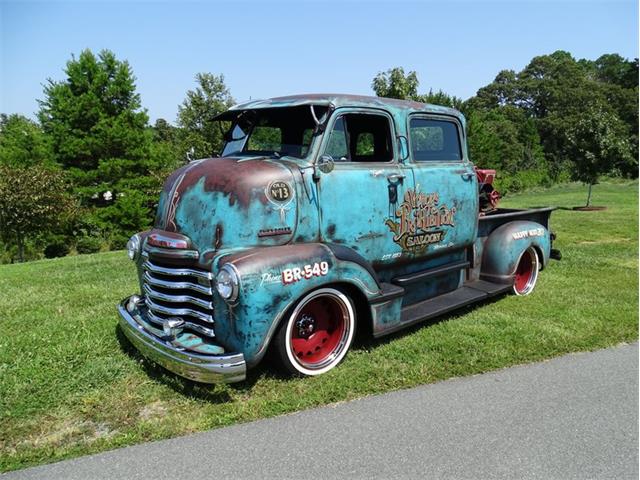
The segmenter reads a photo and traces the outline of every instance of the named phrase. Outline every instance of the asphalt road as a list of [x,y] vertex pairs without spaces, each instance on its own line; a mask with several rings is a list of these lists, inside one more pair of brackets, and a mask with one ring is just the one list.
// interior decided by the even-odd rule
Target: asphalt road
[[478,376],[451,380],[435,384],[175,439],[146,444],[7,474],[5,479],[168,479],[293,478],[297,479],[362,478],[435,478],[480,479],[508,478],[531,479],[638,478],[638,343],[590,353],[569,355],[546,362],[516,367]]

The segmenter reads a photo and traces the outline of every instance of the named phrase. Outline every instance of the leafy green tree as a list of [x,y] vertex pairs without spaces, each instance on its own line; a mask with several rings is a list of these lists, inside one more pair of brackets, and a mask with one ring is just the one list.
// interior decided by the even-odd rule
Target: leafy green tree
[[[141,107],[140,96],[136,93],[135,78],[127,61],[118,61],[112,51],[102,50],[97,56],[89,50],[83,50],[79,56],[68,61],[65,70],[66,78],[61,81],[47,80],[38,115],[44,131],[51,140],[54,159],[69,172],[75,188],[75,192],[84,207],[94,207],[94,216],[111,219],[104,226],[106,230],[120,231],[124,234],[134,233],[126,229],[126,219],[118,219],[101,211],[112,207],[134,192],[145,188],[150,181],[148,177],[152,134],[146,127],[148,116]],[[151,217],[150,208],[156,199],[148,198],[144,206],[144,215]]]
[[64,167],[72,170],[81,185],[90,185],[103,180],[118,181],[123,173],[138,174],[144,171],[142,160],[148,155],[149,139],[144,130],[148,120],[146,112],[141,110],[140,96],[136,93],[135,78],[127,61],[118,61],[112,51],[104,50],[96,56],[89,50],[83,50],[77,59],[73,57],[67,64],[65,70],[66,78],[61,81],[48,80],[44,90],[45,99],[40,101],[39,118],[44,130],[51,138],[55,159]]
[[591,205],[592,186],[597,183],[600,175],[610,172],[614,166],[622,162],[631,163],[637,160],[632,157],[624,123],[615,114],[601,106],[591,106],[584,115],[574,121],[567,137],[567,143],[568,153],[575,166],[574,178],[588,185],[587,207]]
[[[539,134],[551,176],[558,177],[574,163],[572,156],[575,152],[575,125],[577,121],[584,121],[585,117],[603,109],[608,111],[607,118],[618,117],[623,125],[616,121],[617,129],[624,130],[630,140],[627,146],[632,157],[637,156],[638,109],[637,62],[629,62],[616,55],[604,55],[594,62],[586,60],[576,61],[568,52],[557,51],[551,54],[535,57],[521,72],[502,71],[491,84],[480,89],[475,97],[467,102],[466,108],[471,111],[488,111],[508,106],[519,110],[532,120]],[[621,159],[629,157],[625,153],[615,167],[620,172],[637,177],[637,166]]]
[[624,88],[632,89],[638,86],[638,58],[631,61],[624,58],[618,54],[605,54],[592,62],[581,60],[584,62],[593,66],[595,71],[596,77],[599,81],[610,84],[614,84]]
[[5,165],[18,166],[27,166],[39,164],[51,164],[52,160],[52,155],[51,150],[46,138],[38,124],[21,115],[15,114],[8,115],[4,114],[0,114],[0,163]]
[[419,80],[415,71],[405,74],[403,67],[396,67],[383,72],[378,73],[372,82],[372,88],[377,96],[407,100],[412,100],[460,109],[464,106],[461,98],[449,95],[440,89],[436,93],[431,88],[427,94],[418,94]]
[[472,112],[468,118],[468,146],[471,159],[480,167],[497,169],[497,177],[496,188],[503,193],[519,190],[525,187],[550,184],[548,170],[538,134],[532,120],[525,117],[521,111],[512,107],[504,107],[485,111],[480,110]]
[[25,241],[60,228],[71,216],[75,211],[74,203],[67,191],[68,187],[62,172],[53,170],[41,165],[22,166],[18,167],[0,164],[0,234],[6,243],[17,245],[19,261],[24,261]]
[[459,110],[463,110],[464,106],[464,102],[461,98],[454,96],[448,94],[441,90],[434,92],[431,88],[428,93],[421,95],[417,95],[414,99],[421,102],[426,103],[437,105],[445,106]]
[[179,130],[178,128],[172,125],[166,120],[162,118],[158,118],[152,128],[154,142],[161,142],[176,143]]
[[372,82],[372,88],[377,96],[398,99],[413,99],[418,95],[417,90],[419,82],[416,72],[412,71],[405,75],[403,67],[396,67],[383,72],[378,73]]
[[223,75],[217,76],[211,73],[198,73],[195,78],[197,85],[196,89],[187,91],[186,98],[178,108],[178,114],[177,123],[180,128],[179,135],[183,156],[193,148],[193,158],[202,158],[209,157],[221,151],[223,144],[222,132],[218,123],[210,121],[217,115],[225,111],[235,103],[225,83]]

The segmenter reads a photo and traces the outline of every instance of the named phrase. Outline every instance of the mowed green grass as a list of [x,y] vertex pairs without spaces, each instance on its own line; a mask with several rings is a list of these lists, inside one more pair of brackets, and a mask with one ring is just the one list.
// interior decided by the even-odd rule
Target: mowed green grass
[[[553,263],[542,273],[535,292],[528,297],[505,296],[378,341],[368,341],[356,346],[340,367],[318,378],[290,379],[278,376],[267,365],[251,372],[247,381],[236,385],[205,386],[183,380],[145,361],[123,342],[117,330],[116,303],[137,290],[133,266],[122,252],[79,256],[0,267],[0,472],[157,439],[166,438],[464,375],[470,375],[568,353],[602,348],[638,339],[638,183],[600,184],[594,188],[595,203],[609,207],[601,212],[554,211],[551,225],[558,235],[556,246],[562,250],[563,261]],[[584,203],[586,189],[578,184],[506,198],[502,206],[521,207],[552,205],[570,207]]]

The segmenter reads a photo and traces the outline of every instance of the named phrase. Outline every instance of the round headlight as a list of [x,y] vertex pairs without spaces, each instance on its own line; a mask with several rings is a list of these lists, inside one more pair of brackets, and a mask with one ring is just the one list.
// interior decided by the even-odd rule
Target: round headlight
[[216,278],[216,289],[218,293],[225,301],[232,302],[237,299],[239,290],[239,277],[234,267],[230,264],[225,264],[217,275]]
[[128,256],[131,260],[135,260],[138,256],[140,252],[141,242],[139,234],[134,234],[129,240],[126,247]]

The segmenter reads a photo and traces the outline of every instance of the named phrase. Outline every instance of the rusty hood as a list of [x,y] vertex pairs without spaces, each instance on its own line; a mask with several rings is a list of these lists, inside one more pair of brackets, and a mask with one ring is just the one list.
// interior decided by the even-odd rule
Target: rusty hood
[[297,201],[293,172],[282,160],[265,157],[225,157],[200,160],[191,163],[173,172],[165,183],[161,195],[155,222],[156,229],[188,236],[193,246],[202,253],[223,248],[278,245],[288,243],[294,234],[297,217]]

